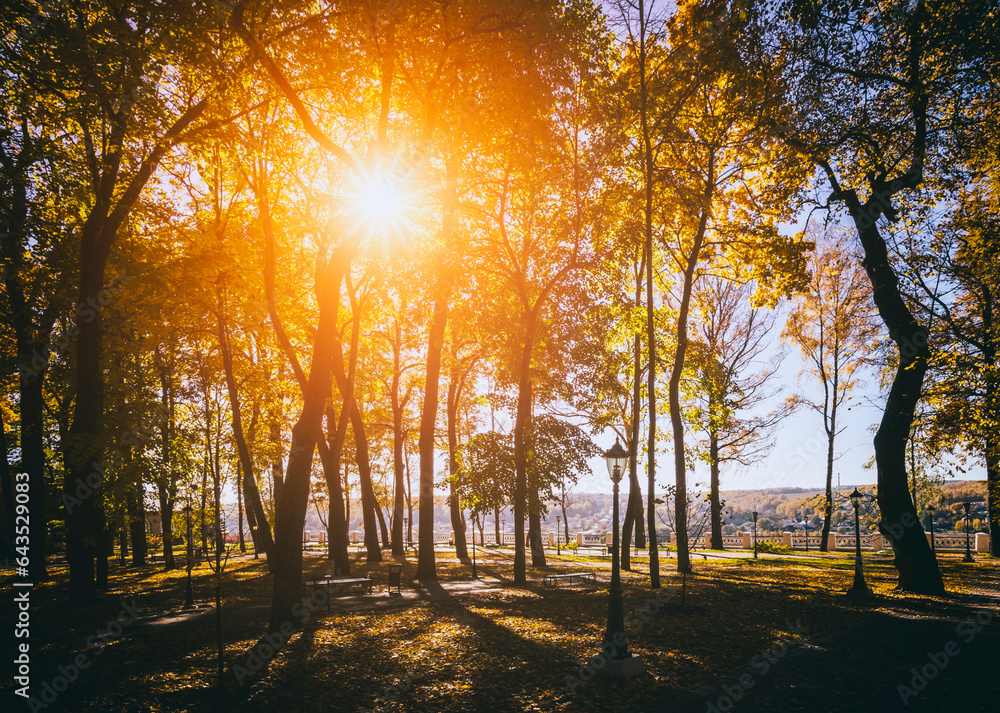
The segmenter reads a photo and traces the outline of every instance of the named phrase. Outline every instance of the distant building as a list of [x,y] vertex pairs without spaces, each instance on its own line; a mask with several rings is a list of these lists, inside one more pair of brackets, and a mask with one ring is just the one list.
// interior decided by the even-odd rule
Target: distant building
[[145,523],[146,533],[151,535],[162,536],[162,526],[161,513],[158,511],[145,511]]

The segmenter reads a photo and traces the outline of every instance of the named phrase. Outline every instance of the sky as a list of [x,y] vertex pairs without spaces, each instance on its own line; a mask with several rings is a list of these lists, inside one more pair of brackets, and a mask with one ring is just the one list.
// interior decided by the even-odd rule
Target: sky
[[[746,468],[724,464],[720,474],[720,490],[766,489],[782,487],[825,488],[827,443],[821,415],[812,409],[801,407],[777,426],[774,448],[757,465]],[[872,458],[874,429],[881,418],[885,395],[880,391],[876,375],[869,372],[863,378],[865,383],[856,388],[847,407],[837,415],[844,430],[836,437],[833,485],[873,485],[877,479],[875,469],[863,467]],[[790,348],[774,378],[783,391],[769,403],[772,408],[780,400],[797,392],[808,397],[819,396],[819,382],[809,374],[802,373],[804,364],[798,352]],[[611,492],[611,483],[603,459],[591,460],[591,473],[581,477],[573,492]],[[674,482],[673,454],[671,450],[658,456],[657,469],[657,489]],[[689,476],[689,488],[704,480],[707,491],[709,474],[707,466],[699,462],[693,477]],[[609,430],[605,434],[594,436],[593,440],[602,449],[611,448],[615,435]],[[975,466],[958,479],[985,480],[985,467]],[[658,430],[669,438],[671,430],[668,413],[661,413],[658,418]],[[646,471],[640,467],[642,490],[646,492]],[[687,434],[688,443],[695,437]]]

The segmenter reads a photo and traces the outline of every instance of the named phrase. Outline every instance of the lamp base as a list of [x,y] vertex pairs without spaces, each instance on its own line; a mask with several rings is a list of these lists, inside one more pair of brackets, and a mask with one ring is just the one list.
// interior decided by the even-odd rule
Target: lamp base
[[599,675],[610,678],[628,678],[640,675],[645,672],[645,664],[640,654],[632,653],[628,657],[620,659],[607,659],[603,668],[599,670]]
[[846,594],[847,598],[857,600],[868,600],[875,599],[876,595],[869,588],[853,587],[853,586],[847,590]]

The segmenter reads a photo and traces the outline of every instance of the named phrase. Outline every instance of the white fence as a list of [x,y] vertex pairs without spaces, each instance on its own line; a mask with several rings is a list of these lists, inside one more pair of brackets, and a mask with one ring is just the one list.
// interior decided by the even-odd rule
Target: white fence
[[[785,532],[778,534],[757,534],[757,543],[769,543],[786,546],[793,550],[820,550],[821,535],[810,533],[808,537],[808,548],[805,534]],[[936,551],[945,552],[964,552],[966,548],[966,534],[954,532],[934,533],[933,543]],[[605,547],[611,544],[612,533],[589,533],[577,532],[574,537],[577,547]],[[828,551],[854,551],[856,546],[854,534],[830,533],[828,537]],[[861,535],[861,549],[868,551],[891,551],[891,543],[878,532]],[[727,549],[753,549],[753,533],[738,532],[734,535],[723,535],[723,546]],[[969,533],[969,546],[972,552],[989,553],[989,533]],[[303,532],[303,546],[326,545],[327,531],[306,531]],[[477,546],[497,547],[496,533],[491,531],[484,531],[481,536],[477,530],[475,537]],[[445,546],[454,545],[454,532],[436,532],[433,539],[436,545]],[[705,533],[702,539],[691,542],[693,548],[711,548],[711,533]],[[548,547],[556,547],[557,536],[555,530],[542,533],[543,541]],[[350,533],[349,542],[353,545],[362,545],[364,541],[364,531],[355,530]],[[515,543],[514,532],[501,533],[501,546],[512,547]],[[468,543],[472,543],[473,533],[471,528],[467,531]],[[559,545],[566,546],[565,537],[559,536]],[[676,545],[676,536],[672,534],[668,541]],[[927,532],[927,540],[931,543],[931,536]],[[527,532],[523,535],[527,544]]]
[[[769,543],[786,546],[793,550],[807,550],[807,542],[804,534],[785,532],[780,534],[757,534],[757,543]],[[933,544],[936,551],[949,552],[964,552],[966,548],[966,534],[953,532],[934,533]],[[856,539],[855,534],[830,533],[828,537],[828,551],[851,551],[856,549]],[[861,534],[861,549],[869,551],[886,551],[892,549],[891,542],[878,533]],[[740,533],[733,535],[723,536],[723,544],[725,548],[753,549],[753,533]],[[969,533],[968,546],[973,552],[984,553],[989,552],[989,535],[985,533]],[[809,533],[808,546],[809,551],[820,549],[821,535]],[[706,549],[711,546],[711,534],[705,533],[703,545]],[[932,541],[930,533],[926,533],[928,542]]]

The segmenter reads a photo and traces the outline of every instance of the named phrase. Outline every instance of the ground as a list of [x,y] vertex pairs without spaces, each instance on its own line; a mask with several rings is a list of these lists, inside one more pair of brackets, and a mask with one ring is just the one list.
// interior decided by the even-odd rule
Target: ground
[[[386,594],[387,564],[355,563],[353,575],[369,573],[376,583],[374,594],[334,597],[328,614],[322,595],[303,632],[294,636],[263,673],[236,684],[236,675],[256,666],[246,653],[265,631],[271,582],[264,561],[245,554],[231,557],[221,583],[226,685],[218,689],[213,575],[205,563],[194,569],[195,612],[182,612],[186,571],[112,564],[112,587],[95,608],[75,610],[66,606],[67,572],[57,562],[50,581],[35,586],[31,596],[31,693],[49,710],[80,711],[417,711],[581,711],[876,710],[936,710],[947,700],[963,711],[1000,710],[993,675],[998,660],[998,561],[988,557],[969,565],[950,555],[939,558],[950,595],[944,598],[894,593],[895,573],[889,556],[866,555],[866,574],[878,599],[858,602],[843,596],[853,579],[853,561],[844,554],[804,557],[734,553],[697,555],[693,575],[680,577],[671,558],[662,561],[663,589],[649,590],[645,559],[634,560],[635,572],[622,574],[629,646],[645,660],[647,672],[634,680],[610,681],[600,675],[600,660],[587,664],[600,649],[607,612],[608,558],[549,554],[549,569],[528,569],[529,585],[513,587],[511,551],[480,550],[476,581],[469,566],[439,550],[440,586],[424,587],[412,581],[415,559],[403,560],[403,598]],[[547,590],[539,581],[546,572],[597,571],[598,586],[576,585]],[[307,578],[329,571],[321,552],[312,550],[306,557]],[[122,633],[102,646],[97,636]],[[13,619],[12,596],[3,605]]]

